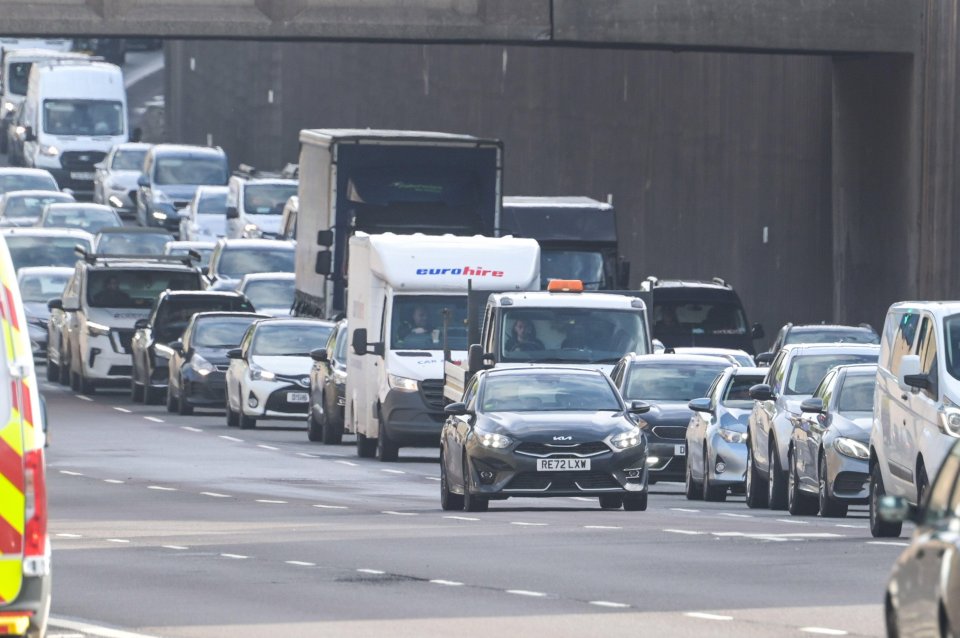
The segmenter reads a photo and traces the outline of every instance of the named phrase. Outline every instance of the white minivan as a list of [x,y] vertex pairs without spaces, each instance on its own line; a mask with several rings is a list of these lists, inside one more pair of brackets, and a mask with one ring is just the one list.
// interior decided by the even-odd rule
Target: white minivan
[[121,68],[102,62],[60,60],[33,64],[22,114],[25,128],[24,161],[27,166],[45,169],[52,173],[61,187],[92,198],[96,164],[102,161],[113,146],[128,141],[127,100]]
[[870,525],[873,536],[899,536],[902,523],[884,522],[878,515],[879,499],[885,495],[901,496],[913,505],[921,504],[925,491],[936,476],[947,453],[960,436],[960,301],[939,302],[902,302],[893,305],[888,312],[882,333],[870,446]]

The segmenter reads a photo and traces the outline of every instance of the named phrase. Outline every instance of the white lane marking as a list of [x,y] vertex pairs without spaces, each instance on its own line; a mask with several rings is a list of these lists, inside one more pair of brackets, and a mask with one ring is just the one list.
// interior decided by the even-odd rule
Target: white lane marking
[[262,444],[258,444],[257,447],[263,449],[274,451],[278,451],[280,449],[278,448],[273,446]]
[[410,512],[403,512],[388,510],[380,512],[383,514],[398,516],[415,516],[419,514]]
[[71,539],[83,538],[82,537],[82,535],[78,534],[68,533],[58,533],[57,532],[56,537]]
[[336,505],[318,504],[314,504],[313,507],[323,509],[348,509],[348,506]]
[[836,524],[836,527],[842,528],[859,529],[868,529],[868,526],[864,525],[839,524]]
[[319,458],[319,455],[301,452],[297,452],[296,455],[307,458]]
[[211,497],[220,498],[231,498],[231,495],[213,492],[202,492],[199,494]]
[[468,521],[478,521],[482,519],[472,517],[460,516],[456,515],[448,515],[442,517],[444,518],[453,520]]
[[163,545],[160,547],[167,549],[180,551],[189,549],[185,546],[173,545]]
[[728,621],[733,620],[733,616],[720,615],[708,613],[698,612],[686,612],[682,615],[693,618],[708,620]]
[[673,529],[663,529],[662,531],[669,533],[681,534],[686,535],[702,535],[707,532],[695,531],[691,530]]
[[631,606],[627,604],[608,601],[590,601],[589,604],[602,607],[613,608],[628,608]]
[[200,428],[196,428],[191,426],[181,426],[181,429],[192,432],[194,432],[199,433],[204,431]]
[[167,487],[163,486],[151,485],[147,487],[147,489],[159,491],[177,491],[177,488]]
[[619,530],[623,527],[616,526],[594,525],[585,525],[584,528],[587,529],[591,529],[614,530]]
[[430,480],[437,481],[441,481],[441,479],[440,477],[430,476],[424,476],[425,479]]
[[723,516],[739,518],[753,518],[753,515],[746,514],[732,513],[723,512],[718,515]]
[[245,440],[234,437],[226,435],[219,435],[219,438],[229,441],[234,442],[245,442],[243,441]]
[[547,594],[543,592],[532,591],[526,590],[506,590],[506,593],[516,595],[532,597],[547,597]]
[[890,546],[894,546],[905,547],[910,546],[908,542],[882,541],[867,541],[866,545],[867,544],[871,545]]
[[80,632],[85,635],[92,636],[96,636],[100,638],[155,638],[152,636],[104,627],[84,622],[61,619],[54,617],[50,617],[49,624],[54,627],[65,629],[72,631]]
[[765,540],[780,541],[791,540],[814,539],[819,538],[823,539],[832,538],[846,538],[845,535],[826,532],[818,533],[755,533],[733,532],[711,532],[712,535],[718,537],[741,537],[758,540]]
[[241,560],[239,559],[246,559],[249,557],[245,555],[234,554],[230,553],[221,553],[220,556],[225,558]]
[[92,402],[93,400],[92,398],[81,394],[77,394],[76,397],[80,399],[85,401]]
[[145,416],[144,419],[153,422],[160,423],[164,423],[164,420],[156,417],[150,416]]
[[131,413],[131,410],[125,408],[119,407],[114,406],[113,409],[117,411],[122,413],[129,414]]
[[107,538],[106,541],[109,542],[115,543],[122,544],[130,543],[131,541],[126,539],[114,538]]
[[302,561],[291,560],[289,561],[285,561],[285,563],[290,565],[299,566],[310,567],[315,566],[315,563]]
[[260,499],[256,499],[256,502],[266,504],[285,504],[288,502],[283,500]]
[[337,463],[349,466],[355,467],[358,465],[355,463],[350,461],[342,460],[338,460],[334,462]]
[[462,582],[440,579],[434,579],[429,581],[430,583],[439,585],[450,586],[462,586],[463,584]]
[[572,501],[573,500],[588,502],[594,502],[596,499],[585,497],[570,497]]
[[839,636],[848,635],[847,631],[835,629],[818,627],[804,627],[799,629],[799,631],[807,633],[823,635]]
[[509,523],[512,525],[521,526],[548,526],[548,523],[536,523],[530,522],[514,521]]
[[63,470],[60,470],[59,473],[64,475],[73,476],[85,476],[81,473],[72,471]]
[[782,519],[775,519],[779,522],[794,524],[809,524],[809,521],[793,519],[780,518]]
[[670,508],[671,511],[683,512],[688,513],[699,513],[700,511],[699,509],[679,508],[674,507],[676,508]]
[[381,471],[386,473],[399,474],[406,474],[406,472],[401,470],[389,469],[382,469]]
[[125,482],[124,481],[116,479],[104,479],[103,482],[111,484],[122,484]]
[[375,575],[383,575],[387,572],[380,570],[364,568],[360,568],[356,570],[359,574],[360,573]]

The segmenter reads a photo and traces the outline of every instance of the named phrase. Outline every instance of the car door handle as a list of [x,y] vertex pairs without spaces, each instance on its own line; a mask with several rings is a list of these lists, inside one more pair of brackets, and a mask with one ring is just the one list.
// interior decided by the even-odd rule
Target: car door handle
[[902,393],[901,396],[901,400],[903,400],[905,401],[909,399],[909,395],[906,393]]

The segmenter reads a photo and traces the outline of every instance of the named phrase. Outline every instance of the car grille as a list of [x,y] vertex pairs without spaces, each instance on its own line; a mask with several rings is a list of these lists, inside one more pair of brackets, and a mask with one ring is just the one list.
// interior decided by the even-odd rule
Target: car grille
[[546,493],[555,492],[585,491],[613,489],[618,489],[622,487],[611,475],[599,472],[588,472],[562,473],[524,472],[516,475],[503,490],[507,491],[514,490],[538,491]]
[[686,426],[654,426],[652,430],[653,435],[662,439],[667,439],[684,440],[686,437]]
[[309,403],[291,403],[287,401],[287,392],[303,392],[304,388],[294,385],[290,385],[273,392],[268,399],[265,408],[266,410],[276,412],[292,414],[307,414]]
[[542,457],[552,456],[555,457],[575,457],[592,456],[611,451],[610,448],[602,441],[578,444],[556,445],[543,443],[525,442],[521,443],[516,449],[517,453],[533,456]]
[[94,165],[105,159],[106,153],[94,151],[66,151],[61,154],[60,159],[62,168],[69,171],[94,171]]
[[420,390],[423,401],[430,408],[436,410],[442,410],[444,405],[443,394],[444,381],[436,379],[430,379],[419,382]]
[[132,339],[135,331],[131,329],[111,329],[111,337],[115,351],[123,353],[130,353]]
[[298,375],[294,376],[282,375],[278,375],[277,378],[279,381],[293,384],[299,386],[300,389],[306,389],[310,388],[310,380],[309,375]]
[[225,364],[227,365],[216,365],[215,367],[217,371],[226,372],[229,368],[229,364]]
[[853,472],[840,472],[834,480],[833,491],[839,493],[858,493],[863,490],[868,479],[867,473]]
[[108,376],[124,376],[129,377],[132,373],[132,366],[120,365],[114,365],[109,368],[107,372]]

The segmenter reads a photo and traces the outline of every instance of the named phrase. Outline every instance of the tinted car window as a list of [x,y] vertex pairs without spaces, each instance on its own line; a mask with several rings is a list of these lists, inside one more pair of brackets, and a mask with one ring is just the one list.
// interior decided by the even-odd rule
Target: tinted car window
[[51,299],[60,297],[72,274],[43,274],[26,276],[20,279],[19,285],[23,302],[34,302],[45,303]]
[[200,197],[197,206],[197,214],[225,214],[226,207],[227,193],[204,194]]
[[55,135],[83,135],[114,136],[123,134],[126,117],[124,106],[120,101],[96,100],[47,99],[43,100],[43,131]]
[[94,234],[105,228],[118,226],[120,225],[115,214],[110,210],[59,208],[55,210],[47,210],[43,218],[42,226],[47,227],[75,228]]
[[832,368],[842,365],[873,363],[877,361],[877,354],[824,354],[822,355],[800,355],[795,357],[788,373],[784,390],[784,394],[793,395],[811,395],[815,390],[826,373]]
[[56,182],[52,176],[46,175],[0,175],[0,194],[12,191],[21,190],[45,190],[58,191],[59,189]]
[[283,280],[257,280],[248,282],[243,291],[246,296],[252,301],[257,308],[290,308],[293,303],[295,291],[295,281],[290,279]]
[[879,344],[879,336],[869,330],[857,329],[844,329],[832,328],[819,330],[791,330],[787,335],[784,341],[784,345],[799,343],[813,344],[818,343],[852,343]]
[[311,350],[324,346],[332,329],[331,326],[321,324],[313,325],[301,323],[295,323],[277,322],[276,324],[258,326],[252,346],[253,355],[270,356],[308,356]]
[[3,216],[11,218],[34,218],[39,217],[44,206],[50,203],[63,202],[69,202],[73,200],[71,196],[64,194],[51,193],[49,195],[13,196],[8,198],[3,210]]
[[150,308],[159,294],[165,290],[197,290],[200,286],[199,276],[195,272],[153,271],[142,269],[124,270],[111,268],[110,270],[97,270],[88,272],[87,289],[87,299],[90,307],[131,308]]
[[75,246],[80,245],[87,251],[91,250],[90,240],[84,238],[17,235],[8,235],[5,237],[15,268],[17,269],[30,266],[74,266],[77,260],[77,256],[74,250]]
[[483,412],[568,411],[621,410],[620,404],[610,384],[600,375],[524,374],[520,375],[494,375],[486,378],[482,392],[481,404]]
[[628,372],[624,398],[632,400],[637,399],[652,401],[686,402],[696,398],[706,396],[708,389],[716,377],[729,365],[725,362],[711,363],[698,363],[664,362],[662,363],[637,363],[631,366]]
[[234,318],[211,318],[201,320],[195,323],[192,345],[196,347],[217,348],[227,348],[236,347],[241,341],[247,329],[256,318],[246,318],[236,317]]
[[111,170],[119,170],[138,171],[142,168],[147,151],[145,150],[118,150],[114,155],[111,166]]
[[842,385],[837,405],[837,409],[841,414],[853,412],[871,412],[873,408],[873,400],[876,382],[876,375],[855,375],[847,374]]
[[722,402],[723,406],[738,408],[748,408],[752,406],[753,402],[749,395],[749,389],[754,385],[762,383],[764,378],[763,375],[737,375],[732,377],[730,382],[727,386]]
[[172,340],[182,333],[193,314],[198,312],[219,311],[234,311],[253,312],[253,307],[247,300],[237,297],[216,296],[204,297],[198,297],[181,298],[173,297],[168,299],[157,311],[154,329],[158,340]]
[[928,493],[924,514],[924,522],[928,525],[936,525],[952,512],[950,506],[952,493],[957,487],[958,474],[960,474],[960,447],[954,446],[942,464],[941,469],[933,485]]
[[293,272],[294,266],[294,251],[291,249],[259,248],[237,248],[224,250],[217,267],[220,275],[232,278],[239,278],[246,274],[270,272]]
[[244,190],[244,210],[246,214],[254,214],[258,215],[267,214],[278,215],[282,214],[284,205],[291,196],[296,195],[298,188],[296,184],[248,184]]
[[156,255],[163,254],[166,243],[174,239],[171,235],[147,233],[112,233],[102,235],[97,243],[97,252],[105,254],[122,255],[149,254]]
[[334,359],[337,361],[345,364],[347,359],[348,340],[347,335],[348,333],[346,329],[342,329],[337,339],[336,347],[334,353]]
[[226,183],[226,167],[223,159],[212,157],[186,157],[158,156],[155,165],[154,182],[159,185],[174,185],[178,184],[197,185],[214,185]]
[[747,321],[742,309],[738,304],[729,302],[678,302],[669,302],[655,303],[653,307],[655,334],[672,335],[711,334],[745,335],[748,331]]

